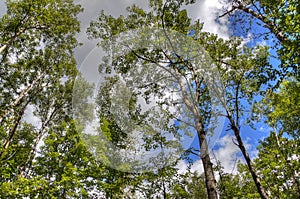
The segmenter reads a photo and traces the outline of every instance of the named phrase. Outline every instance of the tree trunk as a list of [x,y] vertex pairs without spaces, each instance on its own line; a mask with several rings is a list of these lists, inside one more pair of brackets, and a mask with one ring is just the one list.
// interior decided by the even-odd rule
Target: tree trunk
[[0,48],[0,54],[6,49],[7,45],[6,44],[2,46]]
[[[195,127],[198,135],[200,148],[200,156],[203,164],[205,176],[206,186],[208,197],[210,199],[216,199],[218,198],[216,186],[216,182],[213,170],[213,165],[210,158],[208,148],[206,136],[206,132],[204,131],[204,127],[202,122],[201,121],[201,117],[198,109],[197,108],[198,101],[190,101],[187,96],[187,93],[185,89],[185,85],[180,77],[181,74],[176,67],[174,69],[177,75],[177,79],[181,88],[181,92],[183,100],[183,102],[187,107],[193,114]],[[196,81],[196,87],[200,89],[200,85],[198,81]],[[197,92],[197,95],[200,95],[202,93]],[[195,98],[198,99],[198,97]]]
[[233,130],[238,143],[237,143],[245,159],[249,170],[252,176],[254,182],[260,195],[262,199],[267,199],[269,198],[265,190],[260,181],[260,179],[256,172],[254,168],[251,160],[248,153],[247,152],[242,140],[240,136],[240,130],[234,125],[232,125],[232,130]]
[[8,133],[8,136],[6,140],[0,153],[0,160],[1,160],[8,148],[11,143],[12,140],[19,125],[22,118],[24,114],[25,110],[29,103],[29,100],[21,109],[17,115],[17,118],[13,125],[13,126]]
[[202,123],[198,122],[197,121],[196,126],[199,140],[200,148],[200,155],[203,165],[204,169],[206,186],[208,197],[210,199],[217,199],[218,197],[217,193],[216,182],[213,169],[213,165],[210,158],[208,146],[206,136],[206,132],[204,131]]

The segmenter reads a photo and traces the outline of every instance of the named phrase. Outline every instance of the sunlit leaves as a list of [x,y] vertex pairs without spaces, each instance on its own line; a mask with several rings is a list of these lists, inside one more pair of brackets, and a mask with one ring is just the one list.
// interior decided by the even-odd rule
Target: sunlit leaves
[[293,80],[283,82],[280,87],[278,92],[270,92],[267,96],[265,100],[267,104],[268,109],[268,118],[270,125],[278,127],[282,131],[296,138],[299,136],[300,128],[299,129],[300,116],[299,118],[300,110],[300,83],[295,81]]

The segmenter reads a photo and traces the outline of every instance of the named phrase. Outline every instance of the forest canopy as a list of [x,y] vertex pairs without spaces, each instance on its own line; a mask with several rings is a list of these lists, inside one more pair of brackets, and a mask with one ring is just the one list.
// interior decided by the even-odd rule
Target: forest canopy
[[[148,0],[132,3],[123,11],[107,12],[99,3],[68,0],[6,0],[1,8],[0,25],[0,198],[104,198],[108,199],[131,198],[175,198],[213,199],[222,198],[300,198],[300,126],[299,39],[300,27],[299,2],[294,0],[273,1],[261,0],[248,1],[222,0],[214,8],[207,1],[191,0]],[[86,17],[90,7],[98,11],[90,19]]]

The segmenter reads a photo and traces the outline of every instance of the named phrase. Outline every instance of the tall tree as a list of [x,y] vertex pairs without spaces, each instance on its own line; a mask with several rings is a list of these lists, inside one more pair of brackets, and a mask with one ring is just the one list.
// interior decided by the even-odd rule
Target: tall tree
[[74,80],[77,74],[76,64],[73,54],[73,50],[78,44],[74,36],[79,30],[79,22],[76,15],[83,9],[69,0],[60,0],[56,1],[46,0],[38,1],[25,0],[21,1],[6,1],[7,13],[0,20],[1,47],[0,92],[1,98],[0,102],[1,146],[0,156],[1,166],[1,197],[7,198],[36,197],[50,198],[57,197],[61,198],[74,197],[88,197],[88,190],[95,186],[90,183],[88,178],[91,172],[87,175],[86,171],[89,165],[93,165],[87,157],[91,157],[80,140],[77,128],[72,119],[71,105]]
[[[113,69],[110,69],[109,63],[101,64],[106,71],[115,71],[125,78],[133,78],[133,83],[140,83],[140,89],[146,89],[143,93],[146,101],[151,98],[151,94],[159,97],[163,100],[164,91],[171,83],[176,84],[178,91],[170,91],[177,92],[181,95],[183,101],[173,102],[182,104],[189,113],[189,118],[185,124],[193,123],[188,128],[194,128],[198,134],[201,151],[201,157],[203,162],[206,180],[207,190],[209,198],[217,198],[216,182],[210,157],[206,137],[210,112],[208,103],[204,100],[209,100],[207,89],[207,85],[203,84],[203,79],[200,74],[199,66],[188,63],[191,57],[186,57],[189,52],[183,52],[177,47],[184,44],[174,43],[174,34],[172,39],[165,43],[169,49],[155,48],[158,43],[151,47],[146,47],[142,49],[130,50],[129,53],[120,54],[127,51],[126,46],[118,46],[118,52],[112,52],[121,55],[113,61]],[[168,29],[175,30],[186,35],[192,30],[199,32],[201,27],[198,21],[192,26],[185,10],[180,11],[180,7],[185,1],[168,1],[164,3],[161,1],[149,1],[153,11],[147,12],[135,6],[128,9],[129,14],[126,18],[122,16],[116,19],[111,16],[107,16],[102,12],[98,20],[92,23],[89,32],[91,37],[103,39],[100,43],[105,50],[109,51],[108,45],[113,45],[113,37],[123,32],[137,28],[144,28],[153,27],[155,32],[155,27],[163,30],[157,33],[167,40],[173,36],[168,33]],[[152,63],[154,67],[150,67],[141,73],[136,73],[141,70],[133,67],[140,66],[147,63]],[[145,34],[145,38],[151,38],[150,31],[146,31],[139,34]],[[148,40],[129,40],[129,42],[141,43]],[[173,103],[162,100],[160,105]],[[191,86],[195,86],[197,90],[193,90]],[[162,63],[169,65],[168,67],[163,66]],[[158,71],[157,66],[161,67]],[[180,46],[188,49],[188,46],[184,47]],[[187,81],[189,77],[190,82]]]
[[[194,23],[187,16],[187,10],[179,10],[183,2],[168,1],[164,3],[160,1],[150,1],[153,11],[147,12],[135,6],[128,8],[128,16],[116,18],[106,15],[102,12],[98,20],[92,23],[88,33],[93,37],[102,39],[99,43],[106,51],[113,54],[112,65],[104,58],[104,63],[100,65],[100,71],[116,73],[123,77],[128,86],[137,86],[133,83],[139,82],[137,94],[141,94],[147,99],[151,98],[151,94],[163,100],[160,102],[165,105],[178,103],[184,106],[181,119],[170,113],[171,118],[175,119],[188,131],[194,129],[197,133],[200,145],[200,156],[203,162],[208,198],[217,198],[216,183],[206,137],[209,131],[209,123],[213,117],[213,108],[214,100],[211,96],[215,93],[225,109],[226,115],[230,122],[230,126],[237,140],[236,144],[240,147],[262,196],[268,198],[262,186],[241,138],[240,131],[241,120],[244,111],[250,106],[244,106],[243,102],[253,103],[255,95],[259,95],[261,86],[274,76],[268,62],[267,48],[259,46],[253,48],[241,47],[241,40],[235,39],[225,41],[210,33],[201,32],[201,25],[199,21]],[[181,96],[180,100],[175,101],[169,98],[163,98],[164,91],[177,84],[177,95]],[[117,44],[117,48],[112,46],[116,45],[115,37],[121,35],[120,40],[124,39],[123,46]],[[197,59],[204,55],[208,55],[212,58],[205,60],[207,62],[197,62]],[[219,88],[221,80],[224,84],[225,93]],[[213,70],[211,59],[215,63],[218,72]],[[132,29],[131,36],[125,33],[122,38],[122,33]],[[138,32],[141,28],[148,28],[152,30]],[[151,40],[151,34],[156,36],[157,40]],[[136,29],[140,38],[134,38],[136,34]],[[214,81],[214,86],[210,85],[210,81]],[[219,71],[221,78],[216,78]],[[165,82],[172,81],[171,86]],[[189,36],[181,39],[182,35]],[[199,50],[203,47],[207,51]],[[215,79],[211,78],[214,72]],[[175,89],[170,92],[176,93]],[[197,52],[192,50],[197,48]],[[147,64],[147,68],[143,67]]]
[[[254,116],[264,120],[273,128],[275,128],[275,134],[279,141],[281,140],[284,133],[285,133],[297,143],[298,137],[297,133],[299,130],[298,126],[295,122],[299,118],[297,113],[298,111],[297,99],[299,98],[298,86],[299,82],[299,32],[300,30],[298,25],[300,17],[299,12],[300,5],[298,1],[289,0],[276,2],[274,1],[266,1],[262,0],[256,1],[239,1],[233,0],[231,6],[224,15],[228,14],[232,16],[234,21],[240,20],[242,26],[248,27],[245,33],[249,33],[249,32],[257,38],[261,37],[267,41],[271,48],[275,49],[277,53],[273,54],[280,62],[279,66],[273,66],[274,73],[277,73],[277,82],[276,87],[272,86],[270,88],[267,95],[265,95],[261,106],[254,107]],[[261,34],[251,31],[254,24],[262,30]],[[273,132],[269,139],[273,140],[274,138]],[[267,107],[267,111],[262,111],[264,106]],[[272,142],[267,142],[271,148]],[[259,149],[262,149],[268,145],[264,142],[264,147]],[[286,146],[282,146],[284,150]]]
[[245,46],[239,49],[238,51],[241,40],[237,40],[235,43],[231,42],[232,49],[225,51],[224,49],[228,48],[226,43],[221,45],[223,41],[219,40],[219,49],[209,44],[203,44],[211,54],[214,60],[217,60],[216,64],[220,70],[225,89],[224,95],[219,96],[225,109],[225,117],[228,119],[229,123],[228,129],[234,133],[234,143],[238,146],[241,151],[243,156],[245,159],[251,174],[259,192],[262,198],[268,198],[265,190],[261,183],[261,180],[246,149],[244,142],[241,136],[243,123],[242,120],[246,121],[251,118],[251,105],[256,103],[256,97],[263,96],[266,91],[261,88],[275,77],[271,66],[268,61],[269,54],[267,51],[267,47],[262,46],[258,46],[250,48]]
[[[31,105],[35,111],[35,115],[39,118],[41,125],[38,131],[42,134],[48,125],[50,125],[52,120],[58,120],[64,117],[62,113],[69,109],[65,101],[58,101],[60,95],[64,93],[72,83],[71,80],[76,74],[76,64],[73,55],[73,50],[77,44],[75,37],[75,33],[79,31],[79,23],[76,18],[81,9],[70,1],[7,1],[7,13],[1,19],[0,26],[2,43],[3,47],[6,46],[1,53],[1,67],[0,71],[1,77],[0,81],[2,98],[0,106],[0,122],[3,129],[7,133],[6,137],[2,139],[3,143],[3,147],[0,153],[2,159],[13,138],[16,131],[20,126],[22,120],[24,120],[24,113]],[[63,78],[70,80],[65,83],[63,82]]]

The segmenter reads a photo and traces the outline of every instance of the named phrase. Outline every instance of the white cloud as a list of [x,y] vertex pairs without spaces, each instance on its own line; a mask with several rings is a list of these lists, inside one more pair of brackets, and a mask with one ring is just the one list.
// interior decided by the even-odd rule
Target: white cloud
[[[232,136],[228,135],[226,135],[219,140],[217,144],[220,147],[216,150],[214,150],[214,154],[215,154],[217,160],[219,160],[224,168],[224,171],[230,173],[236,169],[236,165],[238,160],[241,160],[241,158],[239,154],[240,152],[239,148],[234,144],[232,140]],[[245,145],[248,146],[248,144]]]
[[[201,159],[197,160],[192,164],[190,171],[193,172],[198,171],[196,172],[200,174],[204,172],[202,161]],[[182,174],[186,173],[188,170],[188,163],[183,160],[180,160],[177,165],[176,167],[179,169],[179,173]]]
[[[212,161],[219,160],[224,168],[225,173],[232,173],[236,172],[236,168],[238,160],[242,161],[243,162],[244,161],[239,149],[233,142],[232,140],[232,136],[228,135],[227,135],[223,137],[217,142],[218,148],[218,149],[213,151],[210,155]],[[200,173],[204,172],[202,161],[200,158],[199,160],[195,161],[191,167],[191,171],[193,172],[198,171],[196,172]],[[179,168],[179,172],[182,173],[186,172],[188,168],[188,164],[184,161],[183,160],[178,163],[177,169],[178,168]],[[247,149],[251,148],[247,141],[244,144]],[[251,150],[250,153],[252,153]]]
[[[237,168],[237,162],[239,161],[244,162],[244,158],[242,156],[239,148],[233,143],[232,138],[234,138],[230,135],[224,135],[217,143],[218,149],[214,150],[210,155],[211,159],[214,163],[214,165],[216,160],[220,161],[222,165],[224,168],[224,172],[229,173],[235,173]],[[191,170],[192,172],[196,171],[200,173],[204,172],[203,167],[202,160],[200,159],[196,161],[195,161],[193,165],[191,166]],[[188,164],[185,161],[181,160],[178,165],[177,168],[179,168],[179,172],[182,173],[186,172],[188,168]],[[250,143],[249,145],[249,140],[245,140],[244,144],[250,155],[252,158],[255,154],[257,150],[250,150],[252,149]],[[216,174],[216,178],[218,177]]]
[[34,115],[34,111],[37,109],[32,105],[30,105],[26,108],[25,113],[23,119],[23,121],[28,123],[31,124],[38,129],[40,129],[42,125],[42,122],[40,118]]
[[229,39],[229,34],[228,25],[229,21],[227,16],[225,16],[221,18],[218,17],[223,14],[224,10],[223,8],[224,4],[219,1],[221,0],[201,0],[199,1],[198,1],[194,4],[187,6],[187,8],[189,12],[189,16],[193,19],[198,19],[202,22],[204,22],[204,28],[203,26],[204,31],[205,31],[217,34],[221,37],[225,39]]
[[195,161],[191,168],[192,173],[193,172],[197,171],[198,174],[200,174],[204,172],[203,164],[201,159],[196,161]]

